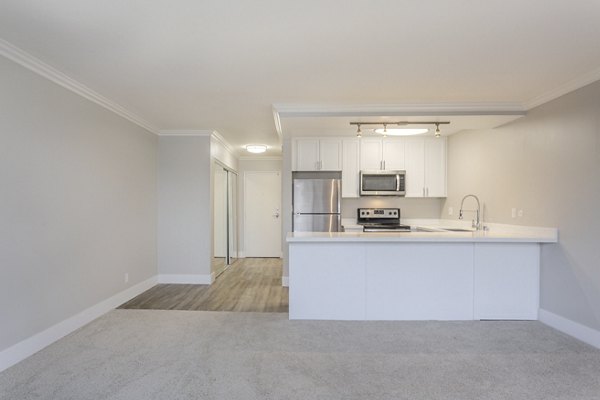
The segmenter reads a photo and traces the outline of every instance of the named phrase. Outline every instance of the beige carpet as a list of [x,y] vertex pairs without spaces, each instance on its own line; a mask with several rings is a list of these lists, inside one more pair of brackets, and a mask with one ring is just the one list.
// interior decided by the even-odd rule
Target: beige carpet
[[600,399],[600,351],[561,334],[537,322],[356,322],[288,321],[286,314],[184,311],[115,310],[0,374],[0,399],[271,399],[570,399]]

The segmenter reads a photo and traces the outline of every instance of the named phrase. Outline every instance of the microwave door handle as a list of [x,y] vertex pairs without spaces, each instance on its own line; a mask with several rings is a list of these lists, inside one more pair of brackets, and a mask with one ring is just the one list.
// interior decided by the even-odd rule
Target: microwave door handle
[[397,174],[396,177],[396,191],[399,192],[400,190],[400,174]]

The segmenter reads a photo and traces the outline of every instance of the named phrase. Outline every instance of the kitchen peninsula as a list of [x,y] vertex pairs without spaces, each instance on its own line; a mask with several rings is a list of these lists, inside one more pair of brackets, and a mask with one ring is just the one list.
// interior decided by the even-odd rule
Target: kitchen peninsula
[[375,320],[422,320],[537,319],[539,304],[539,261],[541,243],[557,243],[557,229],[490,224],[489,230],[455,232],[438,227],[444,224],[437,221],[421,221],[421,226],[410,232],[392,233],[337,232],[333,233],[297,232],[288,234],[289,252],[290,319]]

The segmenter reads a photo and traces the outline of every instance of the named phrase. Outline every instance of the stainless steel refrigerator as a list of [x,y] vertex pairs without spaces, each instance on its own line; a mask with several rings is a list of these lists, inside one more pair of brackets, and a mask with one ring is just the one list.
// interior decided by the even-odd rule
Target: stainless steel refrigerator
[[341,230],[341,213],[340,208],[341,186],[341,179],[331,178],[293,178],[293,232],[337,232]]

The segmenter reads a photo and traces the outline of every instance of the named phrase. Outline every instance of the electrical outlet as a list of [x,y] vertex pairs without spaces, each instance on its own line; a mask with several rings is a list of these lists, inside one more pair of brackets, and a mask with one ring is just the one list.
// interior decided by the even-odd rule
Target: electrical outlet
[[517,214],[517,212],[516,208],[512,208],[511,211],[511,216],[512,218],[516,218]]
[[129,279],[129,275],[130,274],[126,273],[124,275],[124,282],[127,283],[128,283]]
[[523,209],[519,209],[518,212],[518,216],[519,218],[523,217],[524,214]]
[[453,214],[453,207],[449,207],[448,210],[448,215],[452,216]]

